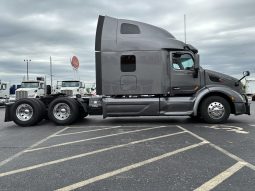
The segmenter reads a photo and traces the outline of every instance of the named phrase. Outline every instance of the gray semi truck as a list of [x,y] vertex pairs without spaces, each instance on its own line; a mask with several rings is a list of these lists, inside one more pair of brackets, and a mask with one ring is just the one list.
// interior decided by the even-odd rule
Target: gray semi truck
[[[42,97],[38,99],[20,99],[14,103],[6,106],[6,110],[5,121],[12,121],[21,126],[30,126],[36,124],[45,118],[49,119],[59,125],[66,125],[74,123],[78,119],[90,115],[102,115],[104,119],[105,117],[143,116],[190,116],[196,118],[201,118],[208,123],[223,123],[228,119],[230,114],[240,115],[241,114],[250,114],[250,107],[242,85],[238,79],[213,71],[203,69],[200,65],[198,50],[194,47],[178,40],[171,34],[164,29],[140,22],[128,20],[118,19],[106,16],[99,16],[98,20],[95,43],[96,73],[96,91],[98,96],[88,97],[82,97],[78,95],[74,98],[59,94]],[[249,75],[248,71],[244,73],[244,77]]]

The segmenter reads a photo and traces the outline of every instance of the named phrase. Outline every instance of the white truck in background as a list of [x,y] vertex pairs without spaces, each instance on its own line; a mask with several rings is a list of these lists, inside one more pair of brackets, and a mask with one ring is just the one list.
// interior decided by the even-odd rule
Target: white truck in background
[[244,84],[245,86],[245,92],[247,96],[251,96],[252,101],[255,101],[255,77],[249,77],[245,78]]
[[9,101],[10,95],[10,84],[6,82],[2,82],[0,79],[0,105],[3,105]]
[[254,78],[250,77],[251,78],[245,78],[245,83],[244,81],[245,87],[245,89],[246,95],[250,96],[255,94],[255,76]]
[[88,95],[95,96],[96,94],[96,83],[85,83],[85,94]]
[[22,81],[21,86],[21,88],[17,89],[15,93],[16,95],[16,100],[18,100],[22,98],[39,98],[43,96],[45,96],[50,93],[49,87],[46,84],[46,82],[44,77],[36,77],[36,80],[30,80]]
[[60,92],[58,93],[62,93],[70,97],[76,97],[76,95],[84,96],[85,94],[85,84],[83,82],[76,80],[69,80],[65,81],[61,81],[61,85],[59,85],[59,81],[57,86],[58,90],[60,87]]

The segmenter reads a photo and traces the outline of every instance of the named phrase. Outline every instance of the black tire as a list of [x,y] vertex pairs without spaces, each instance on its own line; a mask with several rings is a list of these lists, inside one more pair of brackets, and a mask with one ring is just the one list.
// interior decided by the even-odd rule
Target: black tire
[[188,116],[190,117],[192,121],[199,122],[201,122],[201,118],[202,119],[200,115],[195,116],[193,115]]
[[[13,120],[17,125],[25,127],[26,126],[32,126],[36,124],[40,121],[41,115],[41,107],[39,103],[35,99],[31,98],[25,98],[19,100],[14,103],[11,109],[12,110],[11,112],[13,116],[12,117]],[[22,118],[22,114],[19,114],[22,109],[18,109],[23,105],[28,105],[26,106],[31,107],[33,112],[32,113],[30,119],[26,120],[25,118],[25,116],[23,120],[19,119]]]
[[[227,100],[222,97],[218,96],[213,96],[206,98],[201,104],[200,110],[201,114],[201,116],[205,122],[210,123],[216,123],[214,124],[220,123],[224,123],[228,119],[231,112],[231,109],[229,104]],[[208,111],[209,106],[212,108],[220,108],[220,110],[224,110],[221,114],[221,112],[218,113],[218,117],[217,115],[217,111],[216,110],[216,114],[213,114]]]
[[79,119],[82,119],[88,116],[88,113],[86,113],[83,111],[84,112],[80,112]]
[[[79,119],[82,119],[88,116],[88,112],[85,112],[84,108],[82,107],[80,107],[79,115]],[[84,105],[84,106],[87,110],[88,109],[87,106],[86,102]]]
[[37,100],[38,104],[39,102],[40,108],[38,108],[40,111],[40,119],[38,120],[38,124],[40,122],[44,119],[48,117],[47,115],[46,108],[45,104],[39,99],[35,99],[36,102]]
[[[76,121],[78,119],[79,115],[79,106],[76,100],[75,100],[71,98],[63,97],[61,97],[56,99],[50,103],[48,111],[48,115],[49,119],[58,125],[69,125]],[[63,104],[69,107],[70,111],[68,117],[62,119],[60,115],[58,116],[60,117],[56,118],[57,114],[54,110],[55,106],[56,108],[58,104]],[[60,111],[59,113],[61,113]],[[54,114],[55,112],[55,116]]]

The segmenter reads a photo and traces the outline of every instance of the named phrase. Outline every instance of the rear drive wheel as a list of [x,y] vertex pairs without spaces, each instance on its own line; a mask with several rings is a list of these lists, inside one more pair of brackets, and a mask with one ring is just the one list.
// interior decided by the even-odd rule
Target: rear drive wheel
[[41,119],[42,112],[40,108],[42,107],[40,105],[35,99],[31,98],[23,98],[25,99],[21,99],[14,103],[13,107],[12,105],[12,110],[13,120],[17,125],[22,126],[31,126],[37,124]]
[[230,106],[227,100],[219,96],[212,96],[207,98],[202,102],[201,107],[201,115],[205,122],[210,123],[224,123],[229,117],[231,111]]
[[49,119],[53,121],[55,123],[59,125],[67,125],[71,124],[76,121],[79,115],[79,109],[77,101],[73,99],[65,97],[60,97],[62,98],[58,98],[51,102],[50,106],[49,104],[48,115]]

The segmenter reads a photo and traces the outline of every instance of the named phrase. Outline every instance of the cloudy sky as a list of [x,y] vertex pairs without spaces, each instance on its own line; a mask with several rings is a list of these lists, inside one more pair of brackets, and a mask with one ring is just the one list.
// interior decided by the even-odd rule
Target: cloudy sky
[[52,56],[54,80],[71,79],[75,76],[70,65],[70,57],[76,55],[80,61],[79,75],[81,80],[95,82],[94,42],[97,20],[99,14],[121,18],[141,21],[164,28],[170,32],[179,40],[184,40],[183,29],[183,15],[186,14],[187,20],[187,42],[198,48],[201,56],[201,65],[205,68],[215,70],[238,77],[245,69],[255,73],[255,0],[168,0],[164,1],[146,0],[142,1],[122,0],[14,0],[0,0],[0,80],[7,81],[14,83],[19,83],[26,74],[26,64],[23,59],[31,59],[29,66],[29,72],[31,76],[41,75],[45,75],[49,77],[49,57]]

